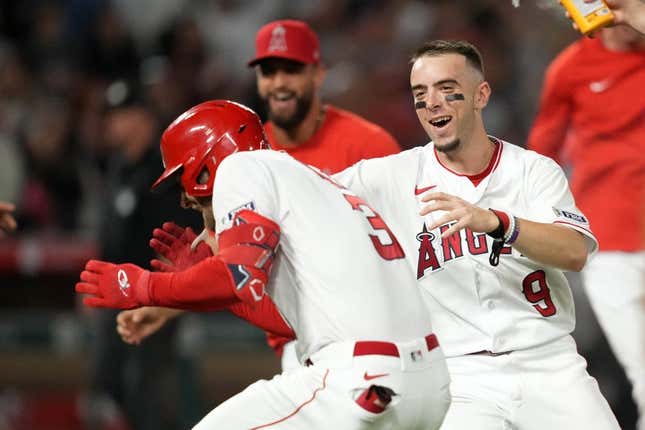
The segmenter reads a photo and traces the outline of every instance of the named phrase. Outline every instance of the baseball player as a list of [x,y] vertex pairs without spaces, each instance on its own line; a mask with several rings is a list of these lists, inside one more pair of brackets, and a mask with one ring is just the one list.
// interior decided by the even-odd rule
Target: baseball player
[[247,64],[255,69],[258,94],[266,108],[269,120],[264,125],[272,149],[285,151],[301,162],[317,167],[327,173],[335,173],[363,159],[399,153],[399,146],[391,135],[382,128],[350,112],[322,102],[320,92],[325,76],[325,69],[321,63],[318,35],[304,22],[296,20],[279,20],[268,23],[258,31],[255,42],[256,48],[255,55]]
[[155,185],[177,178],[182,188],[182,205],[201,211],[206,228],[217,230],[218,253],[181,272],[151,272],[131,264],[115,264],[93,260],[88,262],[75,291],[90,295],[83,300],[86,305],[119,308],[156,305],[194,310],[218,310],[243,302],[251,308],[261,308],[265,294],[270,296],[280,312],[268,311],[263,317],[274,333],[298,336],[298,357],[305,366],[252,385],[210,412],[194,429],[226,428],[241,429],[365,428],[438,429],[449,403],[448,380],[444,358],[431,329],[430,317],[399,244],[379,215],[363,200],[322,173],[278,151],[251,151],[265,147],[266,139],[258,117],[247,108],[226,100],[202,103],[184,113],[164,131],[161,146],[165,170]]
[[[645,103],[632,97],[645,89],[645,36],[624,25],[601,29],[594,39],[582,38],[563,51],[549,66],[543,87],[540,109],[528,139],[528,147],[572,167],[571,188],[581,209],[588,215],[599,242],[599,251],[582,273],[585,289],[595,314],[612,348],[633,386],[633,397],[642,417],[645,411],[645,271]],[[645,421],[641,417],[639,427],[645,430]]]
[[333,178],[374,204],[395,234],[415,272],[446,355],[451,379],[452,403],[441,429],[618,429],[617,421],[586,367],[570,334],[574,327],[574,304],[563,270],[580,270],[597,245],[585,216],[577,209],[563,173],[555,161],[486,134],[481,115],[492,92],[486,80],[479,50],[467,42],[433,41],[420,48],[413,57],[410,81],[417,117],[432,141],[425,146],[380,159],[364,160]]
[[[257,33],[255,42],[256,48],[255,55],[247,64],[255,70],[258,93],[268,114],[268,121],[264,124],[269,144],[272,149],[286,152],[298,160],[318,168],[326,173],[337,173],[360,160],[398,153],[400,149],[394,138],[384,129],[355,114],[332,105],[323,103],[320,92],[325,76],[325,69],[322,63],[318,36],[305,22],[296,20],[278,20],[265,24]],[[166,319],[177,316],[178,310],[140,308],[135,310],[123,311],[118,317],[118,329],[126,341],[138,343],[165,323]],[[268,343],[281,358],[282,371],[299,366],[295,352],[295,344],[288,343],[289,339],[267,333]],[[175,241],[191,242],[184,235],[184,231],[169,223],[166,231],[162,229],[156,230],[152,243],[158,252],[164,254]],[[199,256],[186,254],[187,259],[199,261]]]
[[[396,141],[386,130],[350,112],[322,102],[320,92],[325,76],[325,69],[321,63],[320,46],[318,36],[306,22],[295,20],[278,20],[265,24],[257,33],[255,43],[255,55],[247,64],[255,69],[257,90],[268,114],[268,120],[264,125],[271,149],[284,151],[300,161],[318,168],[326,173],[336,173],[363,159],[373,158],[398,153],[400,149]],[[268,334],[268,343],[281,357],[282,371],[298,365],[295,355],[294,344],[289,344],[287,339]]]

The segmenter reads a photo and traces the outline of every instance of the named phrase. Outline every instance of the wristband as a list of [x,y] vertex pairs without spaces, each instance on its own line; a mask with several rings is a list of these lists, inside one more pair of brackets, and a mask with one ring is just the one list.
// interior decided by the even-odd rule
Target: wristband
[[497,228],[490,232],[487,232],[488,235],[495,239],[504,239],[505,234],[508,230],[510,222],[509,217],[505,212],[492,209],[488,209],[493,212],[499,220],[499,224]]
[[516,216],[510,216],[510,225],[504,236],[504,242],[509,245],[514,243],[517,239],[519,235],[519,222]]
[[493,266],[497,266],[499,263],[499,258],[501,251],[505,244],[512,245],[517,239],[519,235],[519,221],[514,215],[510,215],[503,211],[489,209],[495,214],[499,221],[499,225],[495,230],[485,233],[494,238],[491,251],[489,258],[489,263]]

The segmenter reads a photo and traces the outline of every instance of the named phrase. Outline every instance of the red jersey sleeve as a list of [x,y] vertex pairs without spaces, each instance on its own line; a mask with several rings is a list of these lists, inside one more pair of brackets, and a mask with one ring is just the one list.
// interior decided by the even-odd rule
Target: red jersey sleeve
[[572,95],[570,91],[570,86],[567,82],[567,73],[573,73],[571,60],[575,53],[575,45],[570,47],[557,57],[547,69],[541,95],[538,113],[528,137],[527,147],[559,162],[561,149],[564,142],[570,124],[572,111]]
[[269,295],[264,295],[261,301],[254,306],[248,304],[243,302],[236,303],[229,307],[229,311],[235,315],[266,331],[268,336],[284,339],[283,344],[295,339],[295,334],[285,321],[272,300]]

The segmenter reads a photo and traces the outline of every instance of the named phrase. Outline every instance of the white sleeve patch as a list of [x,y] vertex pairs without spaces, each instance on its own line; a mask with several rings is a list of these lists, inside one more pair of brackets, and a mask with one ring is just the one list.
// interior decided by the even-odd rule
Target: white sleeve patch
[[219,221],[223,224],[231,223],[236,214],[242,210],[246,209],[254,211],[256,209],[256,205],[254,201],[250,201],[243,204],[228,212],[226,216]]
[[566,220],[572,221],[580,224],[589,225],[589,223],[585,216],[580,213],[575,213],[564,210],[554,207],[552,209],[557,217]]

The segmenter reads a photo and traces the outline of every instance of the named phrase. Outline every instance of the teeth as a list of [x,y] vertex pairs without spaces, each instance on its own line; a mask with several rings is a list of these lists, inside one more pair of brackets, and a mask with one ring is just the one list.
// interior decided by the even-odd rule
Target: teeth
[[451,119],[451,116],[442,116],[430,120],[429,122],[434,126],[437,127],[442,127],[448,124],[448,123]]
[[274,98],[277,100],[282,101],[288,100],[288,99],[292,98],[292,94],[290,93],[286,94],[274,94]]

